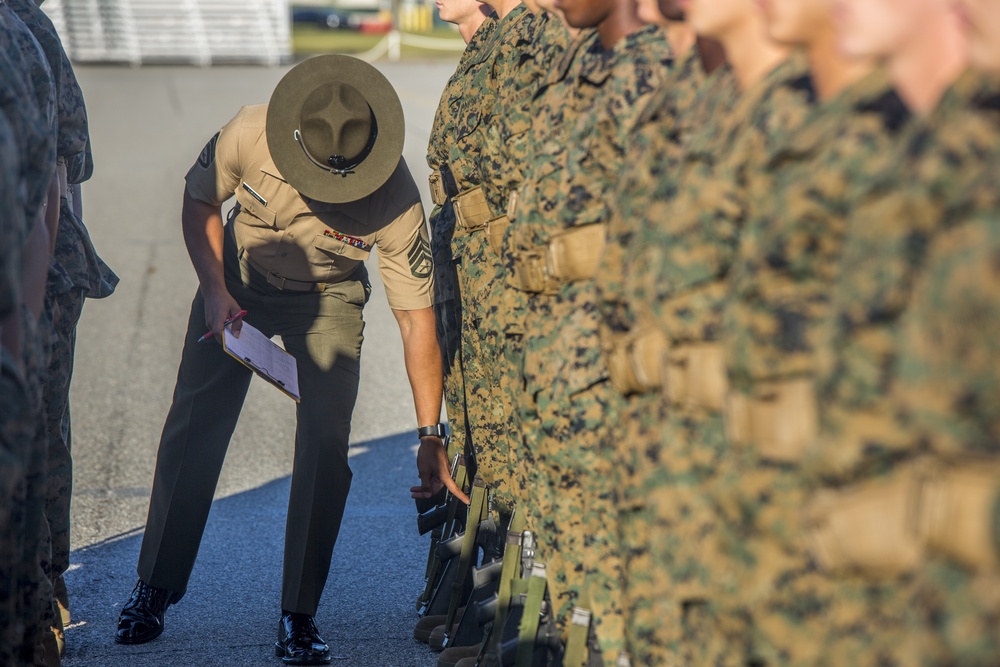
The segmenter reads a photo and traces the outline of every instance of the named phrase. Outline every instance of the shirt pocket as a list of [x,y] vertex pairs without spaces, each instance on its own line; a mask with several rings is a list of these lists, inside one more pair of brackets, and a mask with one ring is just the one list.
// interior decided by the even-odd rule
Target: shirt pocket
[[346,271],[369,258],[371,251],[371,247],[363,248],[353,245],[347,240],[333,236],[339,233],[332,231],[325,231],[315,235],[307,250],[307,258],[310,264],[325,270]]
[[242,184],[236,191],[236,197],[241,209],[236,220],[252,227],[262,227],[274,230],[276,226],[277,215],[274,211],[255,198]]

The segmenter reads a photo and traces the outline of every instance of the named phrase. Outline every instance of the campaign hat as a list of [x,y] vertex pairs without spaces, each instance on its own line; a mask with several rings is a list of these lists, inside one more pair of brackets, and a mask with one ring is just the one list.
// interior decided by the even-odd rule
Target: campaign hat
[[385,183],[397,167],[401,157],[404,139],[404,116],[399,98],[389,81],[372,65],[351,56],[328,54],[307,59],[286,73],[272,93],[267,110],[265,131],[270,155],[283,178],[302,195],[321,202],[340,203],[359,200],[369,195]]

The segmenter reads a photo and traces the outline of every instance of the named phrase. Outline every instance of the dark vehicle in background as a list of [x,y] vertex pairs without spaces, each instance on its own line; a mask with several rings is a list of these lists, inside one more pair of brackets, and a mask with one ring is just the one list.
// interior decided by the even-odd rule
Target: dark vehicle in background
[[301,7],[292,9],[292,23],[297,26],[314,26],[322,29],[341,30],[358,30],[361,22],[358,17],[353,14],[338,9],[326,7]]

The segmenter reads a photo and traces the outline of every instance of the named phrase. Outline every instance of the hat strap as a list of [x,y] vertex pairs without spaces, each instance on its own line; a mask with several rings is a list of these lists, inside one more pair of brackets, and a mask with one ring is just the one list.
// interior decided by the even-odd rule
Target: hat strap
[[332,174],[345,177],[349,174],[355,173],[354,169],[366,159],[374,147],[377,138],[378,130],[376,117],[372,111],[371,116],[371,130],[367,144],[360,154],[350,163],[341,156],[331,156],[328,160],[328,164],[322,163],[311,154],[305,145],[298,129],[294,130],[293,136],[307,158],[311,162],[316,166]]

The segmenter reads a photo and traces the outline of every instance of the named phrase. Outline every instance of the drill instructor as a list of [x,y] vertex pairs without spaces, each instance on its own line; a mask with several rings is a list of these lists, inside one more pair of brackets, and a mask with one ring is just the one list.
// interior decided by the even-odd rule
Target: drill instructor
[[[348,56],[328,55],[301,62],[280,81],[267,105],[246,106],[209,142],[186,176],[182,221],[185,242],[200,282],[192,307],[172,405],[161,436],[146,528],[138,563],[139,581],[122,611],[116,635],[118,643],[144,643],[161,634],[166,606],[178,601],[186,591],[227,447],[238,419],[252,373],[212,342],[196,343],[207,327],[218,337],[226,320],[246,308],[246,321],[269,336],[278,335],[297,362],[301,395],[286,529],[281,608],[276,654],[291,664],[323,664],[331,659],[313,621],[325,583],[351,480],[347,445],[358,387],[363,326],[362,310],[371,291],[364,262],[376,245],[388,302],[399,324],[417,415],[421,442],[417,458],[421,483],[413,492],[427,497],[445,484],[461,496],[451,479],[438,425],[443,385],[433,310],[433,269],[419,193],[402,156],[404,127],[402,107],[390,83],[375,68]],[[224,227],[220,205],[235,194],[238,204]],[[231,326],[235,336],[243,324],[238,320]]]

